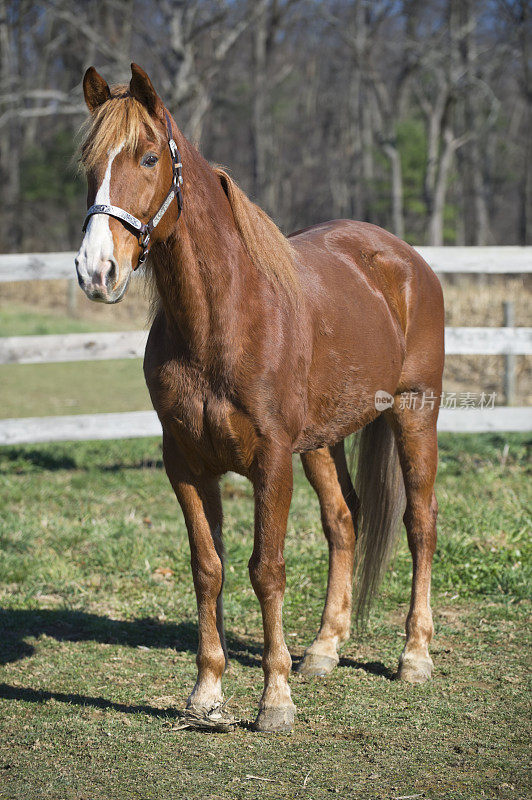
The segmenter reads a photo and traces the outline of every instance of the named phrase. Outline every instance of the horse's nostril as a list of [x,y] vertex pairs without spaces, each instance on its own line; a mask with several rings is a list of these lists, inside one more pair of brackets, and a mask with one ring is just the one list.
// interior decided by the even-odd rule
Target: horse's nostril
[[111,259],[109,268],[105,276],[104,281],[107,290],[112,289],[116,283],[118,274],[117,266],[114,260]]
[[79,258],[75,257],[75,263],[77,278],[79,286],[83,288],[84,281],[83,280],[79,270]]

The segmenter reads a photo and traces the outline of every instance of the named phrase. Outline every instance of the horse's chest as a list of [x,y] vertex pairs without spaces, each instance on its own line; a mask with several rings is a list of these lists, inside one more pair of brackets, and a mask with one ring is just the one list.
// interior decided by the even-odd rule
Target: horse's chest
[[246,415],[236,409],[228,399],[217,396],[201,378],[184,370],[174,370],[170,375],[160,374],[157,391],[151,391],[154,404],[166,432],[170,434],[193,471],[198,473],[207,468],[215,473],[230,470],[246,472],[253,458],[256,439],[254,428]]

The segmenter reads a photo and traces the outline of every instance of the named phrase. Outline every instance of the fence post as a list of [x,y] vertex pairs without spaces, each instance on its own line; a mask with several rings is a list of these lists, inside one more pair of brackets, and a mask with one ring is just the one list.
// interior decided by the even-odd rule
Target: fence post
[[[505,401],[508,406],[515,406],[515,389],[516,379],[515,375],[516,369],[516,356],[513,354],[505,354],[504,381],[504,387]],[[513,301],[503,301],[503,323],[504,327],[514,327],[515,323],[515,306]]]

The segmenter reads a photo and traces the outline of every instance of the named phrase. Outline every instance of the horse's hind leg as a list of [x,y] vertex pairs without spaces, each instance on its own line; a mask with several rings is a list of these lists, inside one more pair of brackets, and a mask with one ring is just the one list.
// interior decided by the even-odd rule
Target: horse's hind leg
[[389,416],[396,438],[406,491],[406,506],[404,521],[413,562],[413,574],[410,607],[406,623],[406,643],[399,661],[397,678],[418,684],[431,678],[433,663],[427,648],[433,636],[433,625],[430,604],[430,589],[432,561],[436,546],[436,535],[437,504],[434,489],[438,456],[436,423],[437,419],[437,408],[423,407],[423,399],[416,393],[413,408],[401,408],[400,397],[396,397],[396,403]]
[[329,545],[329,570],[326,600],[319,631],[314,641],[306,651],[297,671],[306,675],[323,675],[332,671],[339,661],[338,647],[349,638],[351,617],[352,584],[355,542],[355,530],[358,502],[350,478],[346,462],[343,441],[332,448],[325,448],[302,455],[302,461],[306,475],[319,497],[323,528]]

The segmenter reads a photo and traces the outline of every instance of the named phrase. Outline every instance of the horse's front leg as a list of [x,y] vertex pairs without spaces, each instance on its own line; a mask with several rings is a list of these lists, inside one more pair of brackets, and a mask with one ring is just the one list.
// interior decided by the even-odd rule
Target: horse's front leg
[[163,454],[166,471],[184,514],[190,543],[192,571],[198,607],[199,641],[197,657],[198,678],[186,705],[204,711],[209,711],[223,700],[221,679],[227,663],[227,652],[224,638],[222,597],[223,577],[223,551],[221,531],[222,511],[218,480],[208,475],[192,475],[172,439],[165,434],[163,438]]
[[288,682],[291,660],[284,638],[282,626],[282,607],[286,580],[283,553],[287,522],[292,493],[292,460],[290,451],[270,442],[258,455],[252,477],[255,497],[255,525],[254,548],[249,564],[251,581],[261,606],[264,634],[264,649],[262,662],[265,684],[254,729],[261,731],[290,731],[294,725],[295,707],[292,701]]

